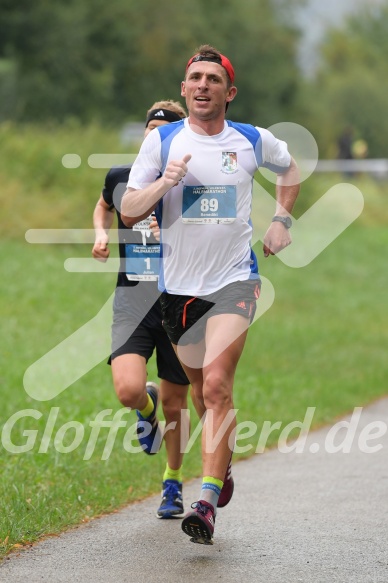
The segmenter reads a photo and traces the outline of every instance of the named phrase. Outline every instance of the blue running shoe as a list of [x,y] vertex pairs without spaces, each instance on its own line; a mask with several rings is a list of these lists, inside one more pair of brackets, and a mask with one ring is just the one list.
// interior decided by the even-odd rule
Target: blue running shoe
[[209,503],[203,500],[201,500],[192,504],[193,511],[186,514],[182,522],[182,530],[190,537],[190,541],[196,543],[208,545],[213,545],[213,537],[215,522],[215,514],[214,507]]
[[138,417],[137,428],[137,436],[140,444],[147,455],[155,455],[160,449],[163,437],[163,434],[156,416],[156,413],[159,400],[159,386],[152,382],[146,382],[146,388],[147,392],[150,396],[154,404],[154,409],[150,416],[143,418],[139,411],[135,411]]
[[157,517],[162,519],[173,518],[182,518],[184,514],[182,491],[182,483],[175,480],[167,480],[163,482],[162,499],[161,504],[157,512]]

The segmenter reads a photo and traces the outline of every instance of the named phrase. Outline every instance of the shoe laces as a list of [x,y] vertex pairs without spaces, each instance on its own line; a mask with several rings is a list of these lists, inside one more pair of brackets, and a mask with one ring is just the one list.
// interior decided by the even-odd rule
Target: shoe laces
[[204,504],[199,501],[198,501],[191,504],[191,508],[196,509],[198,513],[202,514],[204,517],[210,511],[211,513],[211,508],[208,506]]
[[171,499],[175,499],[180,496],[179,484],[174,484],[173,482],[169,481],[163,491],[163,498]]

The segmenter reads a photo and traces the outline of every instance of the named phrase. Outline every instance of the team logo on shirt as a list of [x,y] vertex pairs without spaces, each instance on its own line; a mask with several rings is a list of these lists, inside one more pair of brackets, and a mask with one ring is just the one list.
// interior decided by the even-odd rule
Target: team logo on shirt
[[222,172],[230,174],[230,173],[234,173],[238,171],[237,164],[237,153],[235,152],[222,152],[222,166],[221,168]]

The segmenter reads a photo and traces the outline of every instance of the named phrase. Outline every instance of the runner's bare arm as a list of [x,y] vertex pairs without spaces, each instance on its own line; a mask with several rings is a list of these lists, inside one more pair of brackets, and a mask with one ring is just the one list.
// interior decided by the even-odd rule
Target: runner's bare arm
[[188,170],[187,163],[191,158],[191,154],[187,154],[180,161],[170,161],[165,170],[164,174],[153,183],[142,189],[136,190],[129,187],[122,198],[121,211],[121,217],[125,225],[130,227],[148,216],[155,208],[160,199],[185,176]]
[[[283,174],[279,174],[277,178],[276,189],[276,206],[275,215],[285,217],[290,215],[300,190],[300,175],[298,167],[294,159],[292,157],[289,169]],[[289,230],[280,222],[272,222],[267,231],[264,238],[263,252],[265,257],[278,253],[292,242],[291,236]]]
[[108,245],[109,241],[109,231],[112,226],[114,218],[114,208],[112,210],[101,195],[96,205],[93,215],[93,221],[95,232],[95,242],[92,250],[92,254],[95,259],[105,262],[108,259],[110,252]]
[[275,214],[278,215],[284,215],[291,214],[294,205],[300,190],[300,173],[297,165],[294,159],[291,157],[291,163],[288,169],[284,174],[280,174],[277,176],[276,191],[276,198],[277,204]]

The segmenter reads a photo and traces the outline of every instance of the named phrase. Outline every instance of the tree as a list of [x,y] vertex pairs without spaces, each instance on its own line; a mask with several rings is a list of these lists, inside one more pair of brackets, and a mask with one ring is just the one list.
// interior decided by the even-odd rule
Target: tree
[[147,104],[161,98],[180,99],[180,83],[184,75],[184,65],[199,44],[209,43],[228,55],[234,63],[239,94],[230,111],[234,119],[268,125],[290,118],[300,77],[295,62],[298,34],[285,17],[291,3],[284,0],[245,0],[237,5],[233,0],[180,0],[179,4],[163,0],[156,5],[154,0],[110,0],[93,0],[83,3],[72,0],[36,0],[32,3],[27,1],[0,0],[0,75],[7,79],[6,100],[0,106],[0,118],[41,121],[48,120],[62,121],[67,117],[74,117],[84,122],[97,118],[106,123],[119,123],[128,118],[143,119]]
[[353,127],[355,136],[367,140],[369,157],[388,157],[388,144],[386,138],[388,134],[388,120],[386,114],[386,96],[388,92],[388,81],[386,73],[386,63],[388,59],[388,4],[377,7],[370,8],[357,15],[350,18],[342,30],[334,29],[329,32],[322,47],[322,64],[311,87],[307,90],[306,97],[310,102],[309,118],[324,152],[331,156],[336,139],[346,125]]

